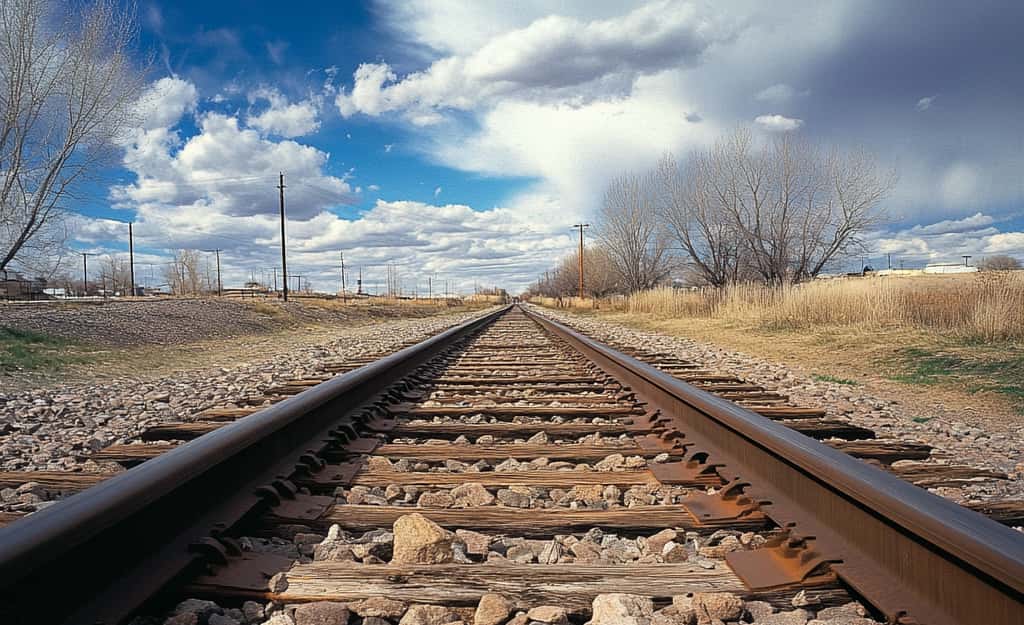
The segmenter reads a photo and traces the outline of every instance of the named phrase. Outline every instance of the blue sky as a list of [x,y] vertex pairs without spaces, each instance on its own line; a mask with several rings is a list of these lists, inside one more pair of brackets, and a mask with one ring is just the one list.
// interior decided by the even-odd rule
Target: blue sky
[[221,249],[226,283],[234,284],[277,267],[276,174],[285,171],[291,268],[310,277],[316,288],[336,289],[338,254],[344,250],[347,265],[382,280],[386,262],[399,265],[405,290],[424,289],[428,274],[470,290],[475,283],[521,288],[573,247],[570,224],[594,216],[608,177],[649,167],[667,150],[683,156],[742,123],[764,136],[793,131],[826,143],[868,148],[899,173],[899,183],[886,203],[888,226],[873,236],[874,265],[889,253],[909,264],[958,260],[960,255],[1023,254],[1024,118],[1020,113],[1024,84],[1018,67],[1024,48],[1016,29],[1024,22],[1024,5],[1013,2],[944,3],[837,0],[833,2],[650,2],[381,0],[367,3],[140,2],[140,58],[151,57],[151,84],[139,105],[142,122],[124,143],[124,159],[93,187],[77,208],[83,215],[74,248],[112,254],[124,249],[124,225],[107,219],[135,219],[139,258],[157,265],[177,248]]

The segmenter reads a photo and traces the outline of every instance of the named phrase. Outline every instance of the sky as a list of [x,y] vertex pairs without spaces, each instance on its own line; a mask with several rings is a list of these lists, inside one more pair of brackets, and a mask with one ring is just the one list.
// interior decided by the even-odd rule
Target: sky
[[225,285],[238,286],[251,277],[267,279],[280,264],[279,174],[284,173],[289,272],[328,292],[339,289],[342,252],[350,286],[361,269],[368,290],[385,281],[386,265],[395,265],[404,291],[426,293],[427,279],[469,293],[476,286],[502,286],[516,293],[576,246],[572,224],[594,220],[605,185],[613,175],[650,168],[666,151],[682,156],[743,125],[764,137],[793,132],[827,145],[870,150],[900,178],[884,205],[885,225],[871,236],[870,264],[960,262],[962,255],[1024,254],[1024,76],[1019,67],[1024,55],[1024,3],[861,0],[700,2],[415,0],[358,2],[140,1],[139,62],[149,62],[150,83],[137,105],[140,124],[123,139],[123,157],[73,209],[81,214],[71,247],[78,251],[117,255],[127,250],[127,221],[134,221],[138,281],[158,285],[167,257],[176,249],[220,250]]

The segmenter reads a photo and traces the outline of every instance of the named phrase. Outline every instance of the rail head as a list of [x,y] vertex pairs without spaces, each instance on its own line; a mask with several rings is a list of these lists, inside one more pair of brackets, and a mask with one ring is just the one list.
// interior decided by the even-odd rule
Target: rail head
[[726,464],[718,471],[728,478],[750,481],[750,491],[769,518],[804,535],[814,537],[819,544],[840,552],[843,560],[832,568],[891,617],[908,612],[925,623],[1010,623],[1019,618],[1024,602],[1024,535],[727,400],[701,390],[647,364],[600,343],[548,317],[524,308],[529,316],[585,354],[608,373],[631,385],[638,394],[671,418],[696,446],[710,451],[714,461]]
[[[187,546],[235,522],[261,502],[254,489],[293,472],[301,456],[317,443],[330,440],[330,431],[346,421],[348,414],[455,342],[487,325],[508,310],[508,306],[479,316],[365,366],[337,376],[307,390],[229,424],[0,529],[0,594],[7,602],[0,614],[25,604],[46,605],[44,589],[58,587],[73,589],[65,601],[89,597],[89,606],[71,616],[69,621],[116,622],[196,559]],[[37,622],[56,622],[69,616],[61,611],[57,620],[42,618]],[[106,581],[117,578],[119,583],[115,589]],[[146,571],[133,577],[130,571]]]

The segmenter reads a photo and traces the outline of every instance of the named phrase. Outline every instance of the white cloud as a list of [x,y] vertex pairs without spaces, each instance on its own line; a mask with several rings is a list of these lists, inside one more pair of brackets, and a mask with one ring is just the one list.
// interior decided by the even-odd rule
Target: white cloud
[[790,85],[783,83],[776,83],[762,90],[755,95],[755,99],[759,101],[778,102],[785,102],[799,95],[807,95],[807,91],[797,93]]
[[270,106],[257,114],[250,114],[247,120],[248,125],[270,135],[292,138],[311,134],[320,128],[317,101],[311,99],[292,104],[288,102],[287,98],[275,89],[265,87],[256,90],[248,96],[251,103],[267,102]]
[[399,78],[388,63],[364,63],[356,70],[352,90],[339,92],[335,103],[345,118],[358,112],[373,116],[399,110],[419,126],[441,122],[440,109],[470,110],[482,103],[510,97],[545,102],[579,102],[610,93],[629,94],[637,77],[694,65],[712,44],[732,37],[732,29],[709,12],[688,3],[666,0],[645,5],[613,19],[584,20],[551,14],[536,20],[527,26],[496,35],[471,53],[444,57],[433,62],[427,69]]
[[754,122],[766,130],[773,132],[786,132],[798,129],[803,125],[803,120],[792,118],[777,114],[770,115],[762,115],[755,118]]
[[386,144],[385,143],[384,148],[385,153],[389,153],[393,150],[394,144]]
[[[331,210],[350,194],[355,167],[340,177],[327,175],[328,154],[293,140],[271,138],[241,125],[238,116],[209,111],[197,113],[198,133],[182,141],[172,129],[180,117],[164,111],[159,118],[172,126],[144,130],[126,146],[125,165],[138,178],[134,183],[111,188],[117,207],[134,211],[137,263],[152,262],[155,266],[155,282],[160,283],[161,265],[172,250],[220,248],[225,284],[239,285],[252,275],[269,277],[279,264],[278,171],[285,171],[289,267],[293,275],[303,274],[317,289],[337,289],[337,252],[343,250],[353,273],[362,266],[366,283],[383,282],[383,263],[397,263],[407,293],[418,285],[425,292],[425,276],[437,273],[438,280],[450,280],[454,288],[468,293],[474,282],[493,279],[494,283],[514,289],[524,288],[555,257],[572,248],[572,240],[561,226],[535,222],[532,214],[509,207],[477,212],[468,206],[383,201],[347,220]],[[83,217],[74,235],[80,247],[98,253],[122,254],[126,233],[124,223]],[[178,91],[194,93],[195,87],[185,82]],[[368,191],[379,191],[378,185],[367,185]],[[182,112],[191,106],[180,105],[174,109]]]
[[962,262],[962,255],[972,255],[976,261],[988,255],[1003,254],[1024,258],[1024,232],[1001,232],[991,225],[997,222],[992,216],[979,212],[962,218],[946,220],[928,224],[919,224],[903,230],[875,234],[872,248],[880,255],[892,254],[895,267],[901,259],[909,267],[923,265],[927,263]]
[[478,127],[472,134],[438,133],[428,150],[444,164],[463,170],[498,176],[517,176],[537,178],[541,181],[513,203],[527,211],[542,197],[540,205],[553,207],[554,214],[569,221],[583,217],[599,203],[607,180],[625,170],[639,170],[651,166],[664,151],[682,152],[688,147],[710,144],[720,128],[713,122],[696,124],[686,121],[685,112],[692,107],[674,92],[671,79],[660,76],[640,79],[631,96],[573,106],[509,100],[494,107],[479,118]]
[[916,234],[923,234],[930,235],[975,230],[992,224],[996,221],[990,216],[978,212],[970,216],[959,219],[951,220],[945,220],[927,225],[918,225],[911,228],[909,232]]
[[443,190],[441,186],[439,186],[434,189],[433,193],[433,197],[436,198],[441,194]]
[[931,108],[937,96],[933,96],[923,97],[919,99],[915,106],[917,110],[922,112],[927,110]]
[[169,127],[175,126],[185,113],[194,111],[198,100],[198,92],[193,84],[185,80],[174,77],[164,77],[151,84],[142,95],[136,107],[137,114],[140,118],[140,127],[145,130]]

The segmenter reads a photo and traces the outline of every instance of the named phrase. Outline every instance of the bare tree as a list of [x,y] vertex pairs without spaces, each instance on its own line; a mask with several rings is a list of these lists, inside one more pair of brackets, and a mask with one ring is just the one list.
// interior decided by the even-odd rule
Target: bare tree
[[122,256],[111,255],[107,255],[100,264],[100,276],[101,282],[107,286],[108,290],[123,295],[131,295],[131,273],[128,259]]
[[669,270],[668,238],[656,215],[656,177],[652,174],[642,177],[630,174],[626,174],[612,180],[606,190],[604,200],[598,216],[597,237],[611,258],[624,289],[633,292],[653,287],[668,276]]
[[658,213],[672,237],[678,242],[691,274],[700,282],[719,287],[737,281],[744,263],[741,241],[727,210],[726,194],[717,193],[714,177],[717,170],[709,154],[696,152],[681,167],[670,153],[662,157],[655,170],[658,187]]
[[873,157],[865,152],[825,151],[797,137],[786,135],[759,147],[748,129],[740,128],[708,150],[695,152],[681,169],[669,156],[656,169],[661,191],[660,213],[692,265],[708,284],[719,286],[755,275],[767,285],[801,281],[818,275],[829,263],[863,248],[863,236],[881,220],[879,205],[895,184],[895,174],[881,170]]
[[1021,263],[1017,258],[1007,255],[993,255],[983,259],[977,264],[982,271],[995,271],[1016,270],[1021,269]]
[[178,250],[171,262],[167,264],[165,271],[165,278],[173,294],[181,295],[198,295],[205,291],[201,256],[197,250]]
[[137,34],[134,10],[122,10],[116,0],[98,0],[88,3],[64,3],[53,0],[3,0],[0,4],[0,271],[14,261],[29,266],[57,253],[67,234],[62,218],[68,205],[87,179],[117,155],[116,139],[130,123],[134,104],[145,81],[130,54]]

